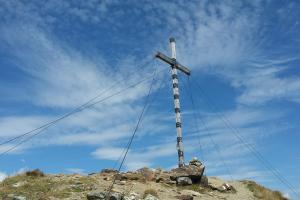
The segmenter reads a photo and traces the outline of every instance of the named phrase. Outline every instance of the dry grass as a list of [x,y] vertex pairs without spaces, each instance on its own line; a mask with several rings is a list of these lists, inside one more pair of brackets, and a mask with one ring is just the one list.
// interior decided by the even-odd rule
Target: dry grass
[[[24,196],[29,199],[35,199],[42,198],[46,199],[47,197],[52,196],[59,198],[67,197],[68,193],[65,191],[53,192],[54,187],[54,183],[49,179],[46,177],[41,177],[30,174],[30,176],[26,174],[22,174],[24,175],[19,175],[5,179],[1,184],[0,191],[0,199],[7,199],[7,196],[11,194],[17,195]],[[24,183],[20,186],[16,187],[12,186],[17,183]]]
[[[0,183],[0,199],[5,200],[12,199],[7,196],[12,195],[23,196],[31,200],[42,200],[40,199],[46,200],[50,198],[50,197],[54,197],[60,199],[66,198],[70,198],[72,194],[77,194],[85,191],[89,191],[93,183],[93,179],[87,177],[83,177],[76,179],[71,179],[67,177],[57,178],[45,175],[39,171],[34,170],[29,172],[11,177],[6,178],[3,182]],[[23,183],[18,186],[13,186],[17,183]]]
[[273,191],[262,186],[258,184],[253,181],[244,181],[244,182],[247,186],[250,191],[253,192],[254,196],[259,199],[270,200],[288,200],[287,198],[283,197],[283,195],[278,191]]
[[191,184],[193,185],[183,186],[178,186],[176,187],[180,190],[191,190],[197,192],[201,194],[206,194],[212,191],[209,187],[204,187],[199,184]]

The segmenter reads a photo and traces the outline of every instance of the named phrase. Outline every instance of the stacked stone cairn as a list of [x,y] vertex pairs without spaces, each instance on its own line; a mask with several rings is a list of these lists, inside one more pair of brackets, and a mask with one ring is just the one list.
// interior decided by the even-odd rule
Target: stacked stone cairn
[[203,182],[202,177],[203,179],[203,175],[205,168],[205,167],[197,158],[193,158],[189,163],[189,164],[179,168],[172,169],[170,179],[177,182],[175,183],[178,185],[182,185],[182,186],[186,185],[199,184]]

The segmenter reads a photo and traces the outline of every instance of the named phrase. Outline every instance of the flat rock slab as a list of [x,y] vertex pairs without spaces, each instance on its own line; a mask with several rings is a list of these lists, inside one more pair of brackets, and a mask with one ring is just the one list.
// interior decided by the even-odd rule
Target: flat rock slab
[[203,165],[199,166],[192,165],[188,165],[180,168],[176,168],[171,170],[172,176],[178,177],[179,176],[202,176],[205,167]]

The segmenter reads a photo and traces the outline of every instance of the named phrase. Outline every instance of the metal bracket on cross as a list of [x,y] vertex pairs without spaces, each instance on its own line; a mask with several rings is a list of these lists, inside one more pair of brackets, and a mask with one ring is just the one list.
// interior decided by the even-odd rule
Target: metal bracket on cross
[[160,59],[169,64],[172,66],[174,66],[179,70],[186,74],[186,75],[190,75],[191,73],[191,71],[186,67],[182,65],[178,62],[177,63],[176,59],[169,58],[169,57],[158,51],[156,55],[155,56],[155,57]]

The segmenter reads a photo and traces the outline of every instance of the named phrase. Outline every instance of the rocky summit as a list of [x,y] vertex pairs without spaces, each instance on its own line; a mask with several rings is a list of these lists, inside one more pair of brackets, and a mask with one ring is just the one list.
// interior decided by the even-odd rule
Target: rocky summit
[[[74,174],[64,175],[66,174],[45,174],[38,170],[31,171],[7,178],[0,183],[0,199],[5,200],[56,200],[60,199],[71,200],[104,200],[108,199],[113,200],[187,200],[213,200],[217,199],[230,200],[265,199],[270,200],[282,200],[287,199],[282,196],[280,192],[270,190],[251,181],[244,180],[238,181],[224,181],[216,177],[207,177],[203,175],[204,167],[199,163],[191,163],[183,168],[177,168],[169,171],[161,169],[154,169],[144,168],[134,171],[119,173],[115,170],[109,169],[105,169],[98,173],[93,173],[88,175]],[[114,181],[113,188],[110,187]]]

